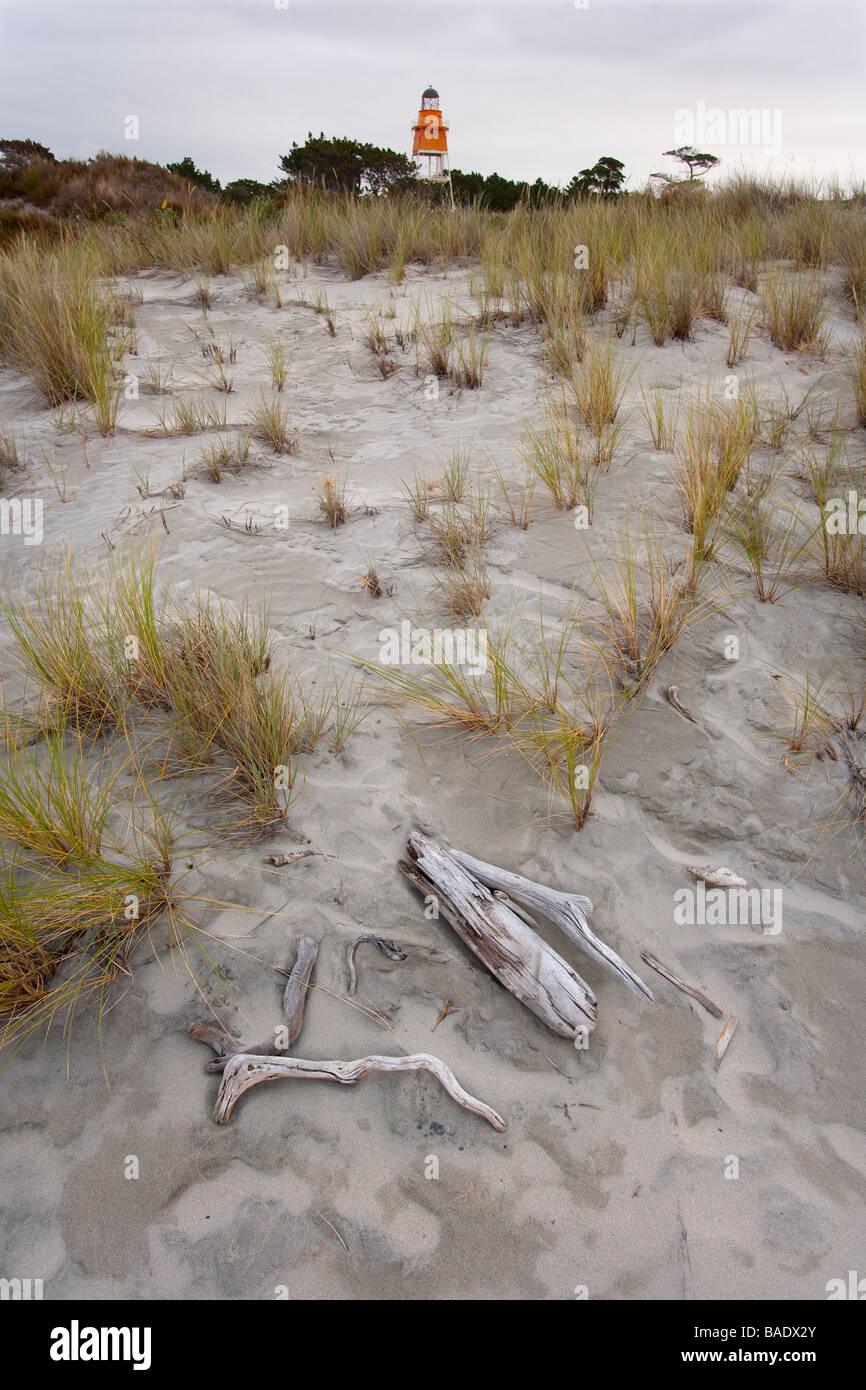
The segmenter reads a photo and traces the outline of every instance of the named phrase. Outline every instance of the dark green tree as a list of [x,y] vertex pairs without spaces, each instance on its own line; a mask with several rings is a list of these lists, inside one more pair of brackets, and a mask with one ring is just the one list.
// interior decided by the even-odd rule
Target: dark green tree
[[165,166],[169,171],[177,174],[196,186],[211,192],[216,193],[220,191],[220,183],[207,170],[199,170],[190,156],[186,155],[183,159],[177,162],[169,163]]
[[280,157],[280,166],[290,182],[318,187],[331,191],[358,195],[364,192],[379,194],[404,188],[415,178],[415,166],[408,157],[393,150],[343,137],[335,138],[325,137],[322,132],[317,138],[310,131],[303,145],[293,142],[290,153]]
[[593,195],[597,197],[614,197],[622,191],[625,179],[623,162],[611,156],[603,156],[595,164],[580,171],[572,180],[565,193],[570,197]]
[[664,152],[664,157],[669,157],[678,161],[689,169],[688,180],[677,180],[674,175],[662,172],[655,173],[650,176],[667,184],[678,182],[693,181],[720,163],[720,158],[707,153],[702,153],[689,146],[683,146]]
[[483,198],[486,180],[484,175],[477,172],[465,173],[457,169],[451,171],[452,184],[455,200],[462,203],[470,203]]
[[272,196],[275,188],[250,178],[239,178],[224,185],[223,196],[233,203],[248,205],[254,201]]

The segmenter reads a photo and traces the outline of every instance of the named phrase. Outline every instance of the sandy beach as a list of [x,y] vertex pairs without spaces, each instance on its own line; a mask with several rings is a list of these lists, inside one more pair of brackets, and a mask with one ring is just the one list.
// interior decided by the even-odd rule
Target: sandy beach
[[[862,829],[848,800],[849,769],[843,756],[794,758],[783,739],[793,717],[786,695],[808,670],[828,695],[862,687],[863,599],[810,579],[763,604],[735,549],[714,561],[716,603],[687,627],[610,734],[589,815],[579,832],[567,804],[501,739],[424,727],[409,708],[398,719],[367,668],[366,716],[338,754],[325,737],[303,760],[286,825],[246,842],[225,834],[208,794],[208,774],[177,780],[175,872],[222,983],[199,956],[195,979],[165,948],[157,928],[113,987],[98,1037],[92,1010],[82,1010],[68,1039],[59,1017],[46,1037],[33,1037],[11,1058],[0,1087],[4,1268],[44,1280],[45,1298],[86,1299],[825,1299],[827,1282],[863,1265],[866,1121],[861,1065],[861,1002],[866,998]],[[446,307],[476,313],[475,268],[410,266],[401,284],[383,272],[349,280],[335,264],[296,266],[282,287],[282,308],[256,298],[239,274],[209,280],[211,303],[205,316],[193,281],[161,270],[117,277],[113,288],[133,300],[137,352],[124,358],[130,376],[157,359],[171,373],[159,394],[123,400],[114,437],[59,431],[32,381],[0,366],[0,418],[25,442],[27,475],[7,478],[5,496],[43,497],[42,546],[26,547],[22,536],[3,536],[2,584],[12,594],[66,544],[77,563],[101,573],[132,547],[154,546],[160,593],[267,604],[275,665],[297,671],[313,690],[378,662],[383,632],[402,623],[459,626],[438,600],[427,527],[414,519],[399,486],[415,474],[436,484],[458,449],[490,499],[489,627],[538,630],[539,605],[555,627],[569,606],[599,607],[594,566],[611,566],[620,540],[651,522],[673,556],[683,556],[674,452],[652,448],[639,393],[659,387],[673,409],[708,390],[719,397],[732,370],[761,400],[801,399],[851,412],[844,363],[858,336],[834,269],[820,271],[830,306],[824,355],[780,351],[757,326],[743,362],[727,367],[728,329],[702,317],[690,341],[656,347],[642,322],[614,335],[615,304],[598,314],[591,330],[629,371],[615,457],[598,479],[591,527],[558,509],[540,483],[526,529],[514,525],[493,482],[492,464],[515,489],[523,474],[522,431],[538,418],[550,383],[541,340],[530,323],[496,323],[479,389],[430,378],[395,335]],[[645,978],[653,1003],[635,997],[547,924],[538,928],[598,995],[598,1024],[584,1050],[552,1034],[484,968],[396,871],[411,830],[593,903],[592,929]],[[321,943],[303,1030],[294,1052],[307,1058],[433,1052],[508,1124],[502,1135],[460,1108],[426,1074],[370,1075],[355,1086],[289,1081],[256,1089],[217,1127],[211,1119],[219,1078],[206,1071],[207,1050],[186,1034],[212,1008],[235,1037],[264,1036],[279,1018],[283,979],[302,935]],[[227,426],[240,428],[263,391],[272,396],[265,352],[270,342],[285,348],[287,382],[279,396],[297,433],[297,451],[280,456],[254,439],[249,463],[216,485],[199,463],[207,435],[160,434],[156,411],[190,393],[227,410]],[[689,866],[728,866],[753,888],[780,892],[781,918],[768,924],[677,923],[676,891],[697,888]],[[649,951],[738,1020],[730,1050],[714,1068],[713,1047],[723,1024],[640,960]],[[324,475],[345,477],[349,516],[336,530],[323,523],[312,489]],[[358,993],[346,999],[346,950],[359,933],[371,932],[411,948],[402,962],[364,945],[357,954]],[[193,329],[232,347],[231,393],[218,393]],[[789,452],[774,486],[818,520]],[[10,709],[25,691],[4,623],[3,695]],[[383,377],[364,338],[379,310],[394,370]],[[866,462],[863,429],[846,436],[847,459],[857,470]],[[737,313],[759,301],[741,287],[729,290]],[[780,457],[759,443],[752,458],[770,470]],[[372,561],[384,590],[378,598],[363,583]],[[807,440],[805,413],[792,422],[792,439]],[[281,867],[266,856],[311,853]],[[665,697],[674,685],[688,720]]]

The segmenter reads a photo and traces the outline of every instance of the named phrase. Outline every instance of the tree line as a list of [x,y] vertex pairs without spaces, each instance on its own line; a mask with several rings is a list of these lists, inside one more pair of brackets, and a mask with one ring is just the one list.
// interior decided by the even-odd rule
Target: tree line
[[[294,185],[356,196],[377,196],[410,193],[434,201],[450,196],[442,185],[418,180],[415,163],[403,153],[346,137],[316,136],[309,132],[304,143],[293,142],[290,151],[279,158],[279,174],[270,184],[251,178],[238,178],[223,185],[209,170],[198,168],[190,154],[163,166],[119,156],[96,156],[91,163],[109,159],[136,166],[150,183],[161,168],[212,199],[246,205],[258,200],[271,199]],[[495,172],[488,175],[454,169],[450,174],[454,197],[460,203],[478,202],[493,211],[509,211],[522,201],[536,207],[556,200],[588,198],[609,199],[622,195],[626,183],[625,166],[621,160],[607,154],[574,175],[566,186],[551,185],[539,178],[532,183],[506,178]],[[88,165],[77,160],[59,161],[45,145],[33,140],[0,140],[0,198],[29,197],[34,186],[34,172],[39,168],[49,183],[62,180],[64,168],[79,176]],[[692,182],[719,162],[717,158],[686,146],[664,152],[689,171],[680,177],[662,172],[651,176],[662,184]]]

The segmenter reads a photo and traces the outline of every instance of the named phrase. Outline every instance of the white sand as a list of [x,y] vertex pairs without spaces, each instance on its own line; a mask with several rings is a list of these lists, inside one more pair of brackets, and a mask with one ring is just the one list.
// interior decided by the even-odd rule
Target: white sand
[[[449,731],[423,739],[424,758],[387,710],[374,710],[338,758],[319,745],[284,836],[236,848],[203,829],[177,852],[187,891],[244,909],[194,912],[225,943],[212,946],[239,991],[222,1016],[244,1038],[259,1037],[278,1020],[281,979],[260,962],[287,963],[302,932],[322,940],[316,983],[341,994],[347,945],[361,930],[446,948],[449,961],[392,963],[369,946],[358,954],[359,998],[392,1018],[392,1034],[326,992],[313,993],[296,1053],[347,1058],[379,1051],[434,1051],[510,1124],[502,1136],[454,1105],[429,1076],[369,1077],[354,1088],[288,1082],[253,1091],[224,1130],[209,1119],[217,1083],[184,1026],[205,1011],[187,972],[140,952],[133,980],[120,983],[99,1050],[90,1017],[77,1020],[69,1058],[60,1030],[25,1047],[2,1076],[0,1155],[5,1188],[4,1273],[44,1278],[46,1297],[272,1298],[280,1285],[294,1298],[570,1298],[583,1285],[591,1298],[824,1298],[826,1281],[863,1266],[866,1157],[861,1016],[865,996],[863,859],[843,803],[847,772],[841,760],[786,770],[771,730],[788,718],[769,672],[840,671],[862,686],[862,600],[812,583],[776,604],[760,604],[735,564],[718,581],[732,592],[727,610],[690,629],[660,668],[646,699],[616,727],[588,824],[580,833],[527,767]],[[157,493],[199,457],[200,438],[152,438],[154,397],[126,404],[114,439],[90,438],[86,470],[79,436],[58,434],[27,379],[0,369],[0,418],[24,435],[30,466],[5,492],[45,498],[45,547],[2,538],[2,583],[12,586],[65,539],[80,560],[97,562],[132,529],[158,537],[162,583],[270,603],[277,658],[314,673],[343,655],[376,659],[379,630],[432,607],[432,575],[397,481],[418,472],[435,479],[460,442],[481,477],[487,453],[516,481],[520,425],[537,417],[544,386],[540,344],[531,328],[497,327],[483,389],[426,399],[411,351],[383,382],[360,338],[366,309],[390,304],[404,323],[413,303],[444,296],[471,309],[467,272],[411,273],[400,288],[378,275],[353,283],[320,266],[286,294],[326,292],[336,310],[336,337],[309,308],[259,306],[236,279],[216,279],[210,320],[219,341],[238,347],[228,418],[237,423],[269,381],[262,344],[278,335],[291,359],[285,399],[301,436],[298,454],[276,458],[254,445],[263,466],[217,485],[194,475],[164,532],[136,491],[136,470]],[[594,900],[593,928],[650,981],[657,1002],[644,1005],[550,931],[549,938],[598,992],[599,1026],[583,1054],[547,1031],[482,969],[443,921],[432,922],[394,866],[414,825],[478,856]],[[588,543],[538,489],[528,532],[500,517],[485,556],[495,585],[489,613],[536,613],[539,586],[552,606],[592,587],[585,545],[599,561],[655,507],[675,549],[683,546],[670,455],[654,453],[635,403],[639,387],[662,382],[672,395],[724,382],[727,331],[702,321],[692,344],[653,348],[643,328],[615,346],[639,370],[629,387],[626,438],[599,489]],[[673,924],[673,891],[692,884],[687,864],[735,867],[755,887],[783,886],[784,930]],[[177,357],[173,390],[205,364],[185,325],[202,322],[188,282],[151,273],[138,278],[140,356]],[[796,397],[821,376],[829,401],[844,390],[840,354],[854,327],[837,307],[828,362],[785,357],[756,332],[740,377]],[[640,951],[652,951],[740,1020],[720,1071],[711,1065],[719,1023],[641,964]],[[352,505],[374,508],[333,533],[315,521],[312,481],[335,467],[349,470]],[[325,854],[275,871],[262,856],[305,845]],[[370,555],[395,594],[374,601],[360,585]],[[38,452],[40,444],[68,475],[68,502],[60,504]],[[263,527],[257,536],[231,534],[217,523],[251,508]],[[699,723],[687,724],[662,698],[671,682]],[[678,1263],[679,1209],[688,1235],[690,1274]],[[289,531],[273,530],[274,507],[291,507]],[[739,635],[740,660],[724,660],[723,638]],[[125,1156],[139,1156],[139,1180],[124,1178]],[[208,825],[207,803],[191,794],[199,826]],[[724,1177],[730,1155],[739,1158],[739,1179]],[[4,662],[9,699],[21,683]],[[447,998],[453,1010],[430,1034]],[[850,456],[864,459],[862,430]]]

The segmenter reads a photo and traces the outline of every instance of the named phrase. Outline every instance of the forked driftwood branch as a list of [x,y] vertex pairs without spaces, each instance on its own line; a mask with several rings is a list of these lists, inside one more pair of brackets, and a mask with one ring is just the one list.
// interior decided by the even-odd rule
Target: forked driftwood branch
[[305,937],[300,940],[296,961],[287,981],[283,997],[283,1011],[284,1023],[274,1030],[271,1036],[258,1045],[242,1046],[221,1027],[210,1022],[196,1022],[188,1025],[189,1036],[210,1046],[216,1056],[207,1064],[207,1070],[221,1073],[231,1058],[237,1055],[273,1056],[282,1054],[294,1043],[301,1031],[309,983],[318,952],[318,943],[311,938]]
[[595,1026],[597,998],[580,976],[508,905],[458,861],[459,857],[418,832],[411,832],[407,847],[411,862],[399,861],[398,868],[424,895],[435,895],[440,912],[494,976],[553,1031],[563,1037],[581,1038]]
[[525,907],[540,914],[556,926],[587,954],[616,976],[635,993],[652,1001],[653,995],[649,987],[618,955],[592,932],[585,919],[592,910],[592,901],[580,895],[564,893],[487,863],[457,850],[452,850],[453,858],[489,888],[505,892]]
[[465,1091],[459,1084],[451,1071],[440,1059],[424,1053],[403,1056],[369,1056],[348,1062],[311,1060],[284,1056],[269,1058],[238,1053],[226,1062],[214,1112],[214,1120],[222,1125],[228,1122],[237,1101],[246,1090],[264,1081],[295,1078],[336,1081],[345,1085],[354,1084],[370,1072],[397,1072],[427,1070],[438,1080],[443,1088],[460,1106],[484,1119],[501,1133],[506,1129],[506,1122],[497,1112]]

